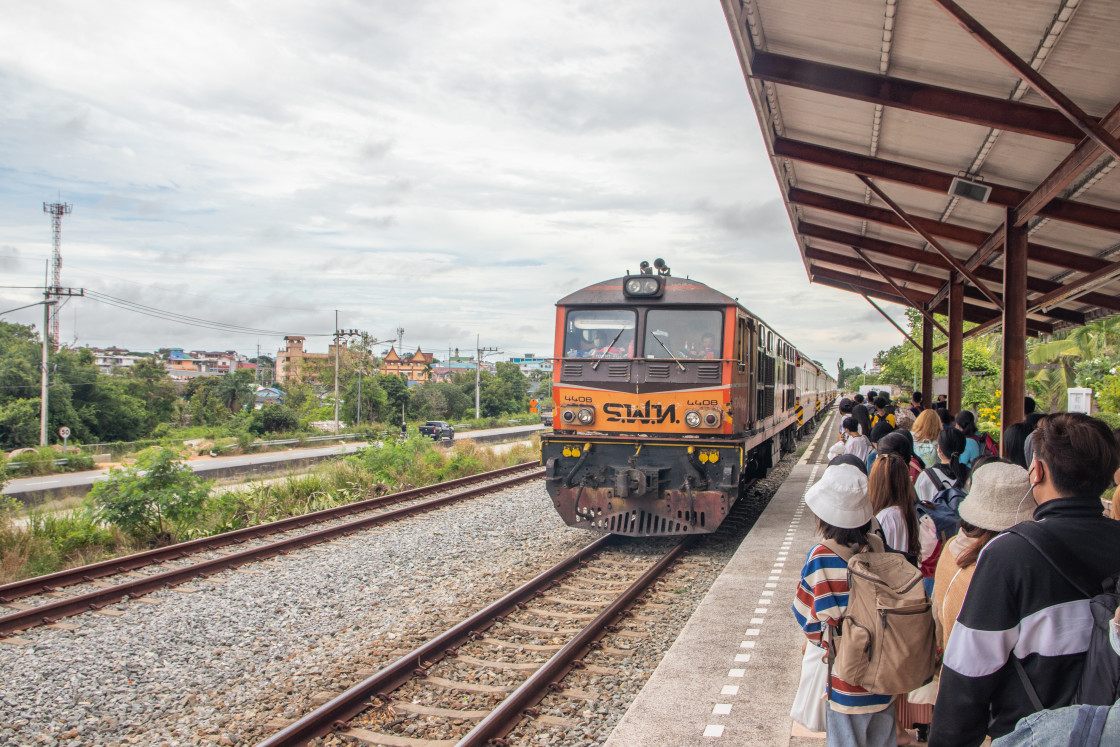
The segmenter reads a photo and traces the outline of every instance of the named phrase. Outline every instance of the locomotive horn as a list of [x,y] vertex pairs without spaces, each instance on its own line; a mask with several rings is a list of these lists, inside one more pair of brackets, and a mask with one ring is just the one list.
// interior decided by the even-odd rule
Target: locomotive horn
[[661,257],[654,260],[654,265],[657,269],[661,275],[670,275],[670,268]]

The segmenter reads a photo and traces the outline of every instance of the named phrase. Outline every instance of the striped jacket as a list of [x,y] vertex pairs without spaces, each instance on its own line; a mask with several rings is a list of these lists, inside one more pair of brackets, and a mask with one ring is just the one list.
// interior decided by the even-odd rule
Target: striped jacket
[[[1010,657],[1019,658],[1041,700],[1048,709],[1069,705],[1079,681],[1090,634],[1091,616],[1088,600],[1022,537],[1007,533],[997,536],[983,549],[946,649],[929,745],[960,747],[981,744],[986,734],[995,738],[1013,731],[1018,720],[1034,711]],[[1120,570],[1120,522],[1102,517],[1099,500],[1095,497],[1048,500],[1036,509],[1034,517],[1081,561],[1085,569],[1103,580]]]
[[[827,640],[821,640],[825,625],[839,626],[847,607],[849,589],[847,577],[847,562],[827,547],[818,543],[811,549],[803,568],[793,606],[794,616],[811,643],[827,648]],[[832,690],[831,707],[834,711],[845,713],[871,713],[883,710],[893,701],[893,696],[872,694],[833,675],[831,679]]]

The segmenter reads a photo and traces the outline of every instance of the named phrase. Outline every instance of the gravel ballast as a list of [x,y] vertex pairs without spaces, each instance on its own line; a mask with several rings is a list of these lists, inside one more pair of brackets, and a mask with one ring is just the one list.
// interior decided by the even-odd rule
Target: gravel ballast
[[[563,525],[539,481],[260,563],[107,608],[105,612],[68,618],[62,625],[28,630],[0,645],[0,745],[138,745],[252,744],[305,713],[595,538],[591,533]],[[659,584],[644,641],[605,643],[615,649],[634,647],[632,655],[601,662],[620,671],[617,675],[595,675],[569,685],[602,694],[594,703],[546,699],[541,711],[583,723],[575,732],[526,730],[520,737],[535,744],[595,744],[603,741],[674,639],[794,462],[791,454],[736,507],[739,529],[720,533],[703,544]],[[654,552],[633,542],[634,552]]]

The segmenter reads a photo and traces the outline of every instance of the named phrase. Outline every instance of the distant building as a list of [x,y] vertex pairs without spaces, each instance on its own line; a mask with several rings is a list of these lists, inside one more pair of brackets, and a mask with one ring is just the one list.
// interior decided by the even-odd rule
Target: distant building
[[259,387],[255,394],[255,409],[261,409],[266,404],[283,404],[286,394],[282,391],[274,387]]
[[93,355],[94,363],[98,368],[100,373],[108,375],[127,373],[124,369],[130,368],[138,361],[150,357],[150,354],[131,351],[113,346],[104,349],[96,348],[88,348]]
[[[280,383],[301,377],[304,364],[309,361],[320,361],[324,362],[333,361],[335,353],[335,344],[329,344],[327,353],[308,353],[304,348],[305,336],[286,336],[284,339],[285,347],[278,351],[275,366],[275,382]],[[341,344],[340,353],[347,350],[347,345],[344,340]]]
[[533,371],[542,371],[551,373],[553,369],[553,361],[549,358],[537,358],[535,354],[528,353],[521,357],[511,357],[509,361],[518,365],[523,374],[527,375]]
[[416,352],[402,357],[395,351],[395,347],[391,347],[389,351],[381,361],[381,374],[398,375],[404,375],[409,385],[433,380],[431,367],[434,359],[433,353],[423,353],[419,346]]

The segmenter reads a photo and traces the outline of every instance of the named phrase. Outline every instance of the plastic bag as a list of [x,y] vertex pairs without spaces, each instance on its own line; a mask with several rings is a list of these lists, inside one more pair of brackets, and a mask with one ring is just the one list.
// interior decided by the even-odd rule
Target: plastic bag
[[909,702],[913,704],[922,704],[935,705],[939,687],[939,672],[930,682],[923,685],[912,691],[908,696]]
[[794,721],[813,732],[824,732],[826,728],[826,715],[828,706],[826,698],[826,688],[828,675],[824,649],[811,643],[807,643],[802,663],[800,682],[794,699],[790,714]]

